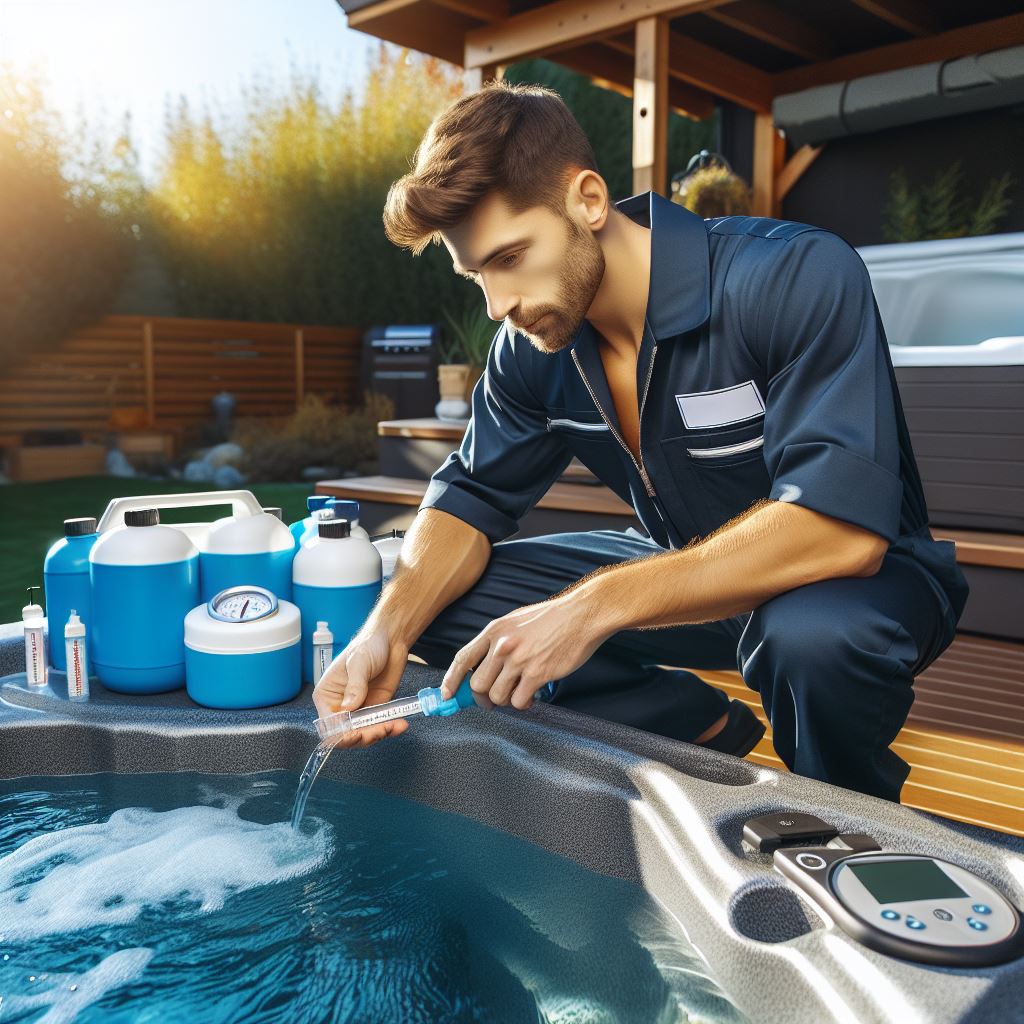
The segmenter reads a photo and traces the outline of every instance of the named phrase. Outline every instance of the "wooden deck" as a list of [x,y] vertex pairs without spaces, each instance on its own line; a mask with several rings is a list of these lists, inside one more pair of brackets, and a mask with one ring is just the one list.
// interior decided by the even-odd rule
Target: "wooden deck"
[[[903,804],[951,818],[1017,835],[1024,835],[1024,645],[961,634],[935,663],[915,681],[915,700],[906,724],[892,747],[912,767],[902,793]],[[737,672],[700,671],[701,677],[749,705],[767,725],[757,694],[747,688]],[[766,735],[747,759],[784,770],[772,744],[770,724]]]

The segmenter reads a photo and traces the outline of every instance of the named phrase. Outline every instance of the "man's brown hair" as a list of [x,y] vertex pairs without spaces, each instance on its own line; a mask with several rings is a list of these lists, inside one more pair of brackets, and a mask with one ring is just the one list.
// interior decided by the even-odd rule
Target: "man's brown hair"
[[440,231],[460,224],[486,194],[498,190],[516,213],[541,204],[564,216],[566,189],[573,175],[583,169],[597,170],[595,156],[586,135],[560,96],[549,88],[498,81],[456,101],[433,120],[416,152],[413,170],[391,185],[383,216],[387,238],[419,255],[430,241],[440,242]]

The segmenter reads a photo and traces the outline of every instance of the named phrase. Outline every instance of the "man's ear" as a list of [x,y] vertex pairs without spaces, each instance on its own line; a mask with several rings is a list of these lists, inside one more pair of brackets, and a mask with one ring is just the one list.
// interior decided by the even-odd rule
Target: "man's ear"
[[610,207],[608,188],[603,179],[596,171],[586,169],[578,172],[572,180],[567,193],[567,213],[583,227],[589,228],[593,232],[599,231],[605,224],[609,215]]

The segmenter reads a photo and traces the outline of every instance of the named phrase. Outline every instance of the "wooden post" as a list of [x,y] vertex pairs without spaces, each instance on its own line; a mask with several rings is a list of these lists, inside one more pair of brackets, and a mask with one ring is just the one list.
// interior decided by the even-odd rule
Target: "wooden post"
[[505,65],[491,65],[474,68],[469,68],[464,71],[465,94],[479,91],[488,81],[501,80],[504,75]]
[[783,165],[785,154],[785,140],[777,130],[769,113],[755,113],[753,177],[752,189],[753,193],[752,212],[755,216],[776,217],[780,215],[781,196],[777,184]]
[[155,426],[155,370],[153,325],[151,321],[144,321],[143,326],[143,366],[145,405],[147,423],[150,427]]
[[302,328],[296,328],[294,337],[295,355],[295,379],[296,409],[302,404],[304,397],[304,333]]
[[668,53],[669,31],[667,22],[658,16],[637,20],[635,27],[635,59],[633,101],[633,194],[652,191],[665,195],[667,191],[668,70]]

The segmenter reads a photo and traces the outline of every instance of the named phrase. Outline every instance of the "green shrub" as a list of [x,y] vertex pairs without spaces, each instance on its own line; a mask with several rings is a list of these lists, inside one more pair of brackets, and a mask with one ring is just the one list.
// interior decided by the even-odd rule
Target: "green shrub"
[[253,482],[300,480],[303,468],[316,465],[337,467],[341,473],[350,469],[364,474],[375,470],[377,454],[377,422],[394,416],[394,404],[385,396],[367,391],[362,408],[344,410],[327,404],[316,395],[308,395],[293,415],[282,419],[242,419],[236,425],[231,438],[245,450],[242,469]]
[[890,181],[890,190],[884,213],[883,236],[887,242],[903,242],[982,235],[993,233],[1010,209],[1009,193],[1015,182],[1009,173],[990,180],[980,198],[976,199],[964,193],[961,163],[957,161],[937,173],[931,184],[913,187],[902,168],[893,172]]

